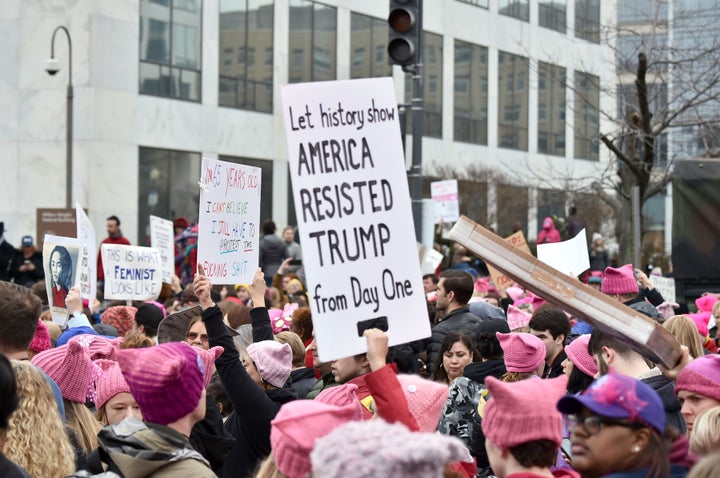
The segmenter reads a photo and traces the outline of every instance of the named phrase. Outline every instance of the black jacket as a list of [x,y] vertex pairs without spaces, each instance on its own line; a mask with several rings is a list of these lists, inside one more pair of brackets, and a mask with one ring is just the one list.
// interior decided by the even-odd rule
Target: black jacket
[[486,377],[489,376],[499,379],[507,372],[503,359],[492,359],[485,362],[476,362],[468,364],[465,368],[463,375],[468,378],[476,382],[483,384]]
[[[259,461],[265,458],[271,451],[270,439],[271,421],[277,413],[281,405],[295,399],[295,395],[289,389],[262,390],[247,373],[240,360],[239,353],[223,321],[223,316],[218,306],[214,306],[203,311],[202,318],[206,325],[210,346],[222,346],[224,351],[214,364],[226,390],[227,395],[233,406],[233,411],[225,423],[226,428],[236,440],[230,451],[225,464],[223,477],[245,477],[251,475]],[[259,322],[263,315],[269,326],[269,316],[266,308],[254,308],[250,315]]]
[[[11,272],[14,282],[22,286],[30,287],[37,282],[44,279],[45,275],[44,273],[42,253],[40,252],[35,252],[30,258],[26,259],[21,251],[17,251],[13,259],[11,267]],[[35,269],[31,271],[20,271],[19,268],[27,262],[31,262],[35,267]]]
[[291,387],[295,394],[299,398],[305,398],[317,382],[315,375],[315,368],[303,368],[292,371],[290,376],[291,382]]
[[663,319],[662,315],[658,311],[655,306],[646,301],[644,297],[640,296],[625,302],[623,304],[651,318],[656,319]]
[[680,412],[681,405],[676,396],[674,389],[674,382],[669,379],[660,373],[652,377],[642,379],[642,381],[651,387],[657,392],[661,399],[665,410],[666,422],[666,428],[671,425],[678,430],[684,435],[686,431],[686,427],[685,422]]
[[477,325],[480,323],[481,319],[469,311],[468,306],[464,306],[450,312],[443,320],[432,328],[432,334],[427,345],[428,365],[429,369],[433,370],[435,361],[441,348],[442,341],[448,333],[453,332],[464,333],[472,337],[473,340],[476,344],[478,340],[477,333]]

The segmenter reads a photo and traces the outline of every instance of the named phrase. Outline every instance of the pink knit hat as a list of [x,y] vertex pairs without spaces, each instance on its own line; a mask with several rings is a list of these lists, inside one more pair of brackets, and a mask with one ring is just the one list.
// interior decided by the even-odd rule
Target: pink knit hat
[[635,277],[632,264],[626,264],[619,268],[607,267],[604,272],[605,276],[601,286],[601,291],[608,295],[619,295],[637,293],[639,292],[637,281]]
[[331,387],[324,390],[317,395],[314,400],[323,403],[340,407],[352,406],[354,412],[351,420],[363,420],[365,413],[365,408],[360,401],[357,395],[358,385],[350,383],[346,383],[341,385]]
[[118,363],[134,397],[140,407],[144,420],[163,425],[174,422],[190,413],[198,406],[203,390],[204,365],[196,350],[185,342],[172,342],[147,348],[125,349],[118,352]]
[[42,370],[57,383],[63,397],[70,401],[85,404],[87,399],[94,399],[94,389],[93,384],[94,380],[101,372],[100,367],[92,362],[86,348],[79,344],[78,337],[74,337],[65,345],[44,351],[34,356],[30,361]]
[[546,349],[542,340],[531,334],[527,333],[503,333],[497,332],[496,336],[504,353],[504,361],[508,372],[533,372],[539,369],[545,359],[546,353]]
[[204,367],[203,385],[206,389],[211,381],[214,370],[214,364],[217,359],[224,352],[224,348],[220,346],[216,346],[206,350],[196,348],[196,351],[202,359]]
[[585,334],[575,339],[568,345],[564,349],[568,357],[572,362],[574,366],[578,368],[587,375],[594,378],[598,372],[598,368],[593,356],[588,351],[588,346],[590,338],[590,334]]
[[248,345],[246,351],[255,364],[261,378],[275,387],[282,388],[290,375],[292,366],[292,352],[289,344],[281,344],[272,340],[266,340]]
[[709,295],[702,296],[695,300],[695,304],[696,304],[698,311],[707,312],[712,312],[714,306],[720,299],[713,295],[707,294]]
[[685,390],[720,401],[720,355],[712,354],[697,358],[690,362],[680,373],[675,384],[675,393]]
[[389,424],[381,419],[376,419],[359,422],[351,422],[337,428],[327,435],[317,440],[314,449],[310,455],[313,471],[318,477],[368,478],[383,477],[404,478],[435,478],[442,477],[444,468],[451,463],[470,458],[465,445],[457,438],[435,433],[410,432],[402,423]]
[[116,328],[120,336],[124,337],[126,333],[130,331],[135,325],[135,315],[137,311],[137,308],[130,306],[113,306],[108,308],[101,314],[101,321],[102,323]]
[[564,374],[555,378],[546,380],[532,379],[509,383],[502,382],[491,376],[486,377],[485,383],[492,398],[486,404],[484,417],[482,421],[482,429],[487,439],[499,448],[504,449],[532,441],[544,439],[549,440],[559,446],[561,442],[563,420],[562,415],[556,408],[557,402],[566,394],[567,378]]
[[514,330],[526,327],[529,323],[533,315],[520,309],[511,304],[507,308],[507,320],[510,330]]
[[695,325],[700,335],[704,338],[708,336],[709,330],[709,323],[712,313],[710,312],[700,312],[692,314],[684,314],[689,318],[690,318]]
[[437,429],[441,414],[447,398],[449,389],[447,385],[421,378],[419,375],[408,375],[402,374],[397,376],[408,404],[409,410],[417,422],[421,432],[434,433]]
[[95,405],[98,410],[102,408],[107,402],[111,398],[120,393],[132,393],[121,372],[120,368],[116,362],[109,360],[102,359],[95,362],[102,369],[102,373],[95,379],[95,384],[96,396]]
[[507,287],[505,291],[508,296],[514,301],[520,300],[520,299],[524,297],[525,291],[521,287],[513,285],[514,286]]
[[[338,406],[312,400],[296,400],[283,405],[271,423],[271,445],[277,468],[289,478],[304,478],[311,470],[310,453],[314,447],[316,439],[323,437],[341,425],[356,420],[356,407],[350,403],[344,406]],[[356,404],[361,403],[356,399]]]
[[35,334],[29,346],[29,350],[39,353],[52,348],[52,345],[47,327],[43,321],[39,319]]
[[124,337],[118,337],[111,339],[100,335],[82,334],[74,337],[75,340],[86,349],[91,361],[103,359],[115,361],[117,352],[120,350],[119,347],[124,341]]

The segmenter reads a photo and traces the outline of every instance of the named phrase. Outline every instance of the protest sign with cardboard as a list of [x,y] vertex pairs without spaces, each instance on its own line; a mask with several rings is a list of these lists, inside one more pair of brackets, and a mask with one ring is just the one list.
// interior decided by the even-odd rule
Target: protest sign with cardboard
[[439,223],[440,221],[449,222],[457,221],[459,214],[459,207],[458,184],[456,179],[450,179],[448,180],[431,182],[431,196],[434,202],[435,223]]
[[162,285],[162,261],[160,253],[157,249],[148,247],[122,245],[118,244],[102,244],[101,249],[105,278],[104,298],[108,299],[123,300],[155,300],[159,296]]
[[81,252],[83,244],[79,239],[45,234],[43,244],[43,262],[46,274],[46,290],[53,322],[64,328],[69,317],[65,303],[65,299],[70,289],[78,285],[80,274]]
[[150,215],[150,228],[151,246],[160,252],[162,264],[162,281],[172,285],[172,278],[175,273],[174,252],[174,231],[172,221],[161,218],[157,216]]
[[251,283],[259,261],[260,208],[261,196],[261,168],[222,161],[210,158],[202,158],[200,204],[199,211],[198,264],[202,264],[212,284],[228,284]]
[[393,82],[390,77],[358,80],[296,84],[283,87],[282,94],[290,168],[299,234],[302,247],[315,333],[321,360],[326,361],[365,352],[367,344],[361,332],[373,326],[387,330],[391,346],[430,336],[418,255]]
[[649,279],[655,288],[662,296],[665,301],[671,302],[675,302],[676,300],[675,279],[670,277],[665,277],[653,275],[649,275]]
[[559,271],[563,272],[571,277],[577,277],[590,267],[589,258],[589,254],[587,245],[586,230],[582,229],[576,236],[569,240],[555,243],[537,244],[537,259]]
[[[509,287],[513,285],[513,279],[505,275],[501,272],[494,268],[490,264],[486,264],[491,278],[495,287],[501,295],[505,296],[505,290]],[[530,255],[531,253],[524,235],[522,231],[518,231],[513,234],[503,239],[512,247],[517,248],[521,251]]]
[[672,369],[681,358],[681,346],[672,335],[658,323],[649,318],[573,278],[552,268],[509,244],[498,236],[466,217],[462,215],[449,234],[449,238],[460,243],[519,284],[578,318],[582,318],[601,330],[629,344],[652,361]]
[[96,247],[96,237],[94,229],[87,215],[78,202],[76,204],[76,213],[77,237],[81,244],[80,257],[80,272],[78,282],[82,298],[88,299],[88,309],[93,313],[93,303],[97,295],[97,264],[95,255]]

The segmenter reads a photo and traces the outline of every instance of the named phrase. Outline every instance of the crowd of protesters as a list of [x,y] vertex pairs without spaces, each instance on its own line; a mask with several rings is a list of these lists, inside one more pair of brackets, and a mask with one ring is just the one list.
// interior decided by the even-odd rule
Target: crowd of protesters
[[[423,276],[428,315],[433,334],[425,340],[389,347],[387,334],[375,328],[364,331],[368,352],[327,362],[320,362],[306,290],[301,251],[290,225],[278,235],[275,223],[264,223],[259,267],[251,283],[213,287],[197,260],[197,227],[178,217],[176,227],[176,274],[173,285],[165,285],[157,301],[125,303],[96,300],[92,314],[77,288],[69,288],[65,300],[70,319],[63,330],[51,321],[43,283],[42,259],[36,265],[32,237],[23,238],[22,248],[14,252],[0,284],[0,477],[291,477],[570,477],[655,478],[720,476],[720,358],[714,338],[720,313],[720,293],[707,293],[696,301],[697,313],[674,315],[674,306],[652,286],[652,279],[631,265],[609,267],[601,236],[592,238],[591,261],[596,268],[587,281],[609,297],[661,324],[682,344],[682,360],[672,369],[661,368],[620,336],[593,327],[590,320],[574,317],[518,284],[498,291],[480,260],[460,246],[452,246],[452,257],[437,271]],[[107,242],[125,243],[117,216],[109,217]],[[557,231],[548,220],[543,222],[543,242],[554,242]]]

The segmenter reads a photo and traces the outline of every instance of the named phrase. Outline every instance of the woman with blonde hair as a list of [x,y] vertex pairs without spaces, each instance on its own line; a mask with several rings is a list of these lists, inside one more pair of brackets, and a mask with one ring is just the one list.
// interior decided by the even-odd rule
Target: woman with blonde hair
[[65,430],[49,384],[40,370],[27,361],[11,361],[16,376],[18,392],[20,399],[19,406],[10,419],[10,424],[1,450],[9,459],[21,466],[33,477],[58,477],[70,475],[75,471],[75,455]]
[[720,452],[720,405],[706,410],[701,413],[696,417],[692,433],[690,437],[690,452],[698,456],[706,456],[710,454]]
[[683,345],[687,346],[690,354],[692,358],[697,358],[704,355],[703,342],[696,326],[691,319],[684,315],[674,315],[667,320],[661,325],[666,329]]

